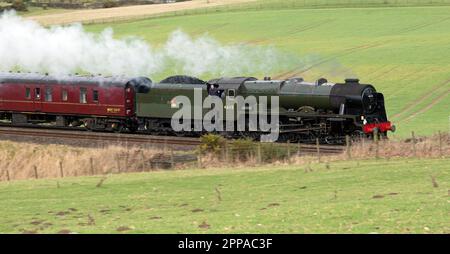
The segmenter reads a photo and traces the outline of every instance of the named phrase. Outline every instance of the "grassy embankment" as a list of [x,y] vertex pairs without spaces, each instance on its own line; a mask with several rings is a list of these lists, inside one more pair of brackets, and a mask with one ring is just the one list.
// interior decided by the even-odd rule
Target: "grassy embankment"
[[103,233],[125,232],[134,233],[214,233],[247,233],[282,232],[287,233],[354,232],[367,233],[371,232],[388,233],[449,233],[449,199],[450,175],[448,169],[449,159],[392,159],[339,162],[306,166],[274,166],[251,169],[239,168],[227,168],[211,170],[188,170],[171,172],[141,173],[109,176],[99,188],[100,177],[67,178],[62,180],[32,180],[0,183],[0,232],[23,232],[54,233],[58,232]]

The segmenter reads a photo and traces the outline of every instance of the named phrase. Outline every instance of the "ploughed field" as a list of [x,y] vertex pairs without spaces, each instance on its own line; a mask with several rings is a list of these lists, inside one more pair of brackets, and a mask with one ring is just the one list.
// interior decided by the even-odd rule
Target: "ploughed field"
[[[388,117],[399,127],[395,136],[406,137],[414,130],[418,135],[428,135],[440,131],[449,131],[450,120],[450,6],[384,7],[365,7],[360,4],[358,8],[270,9],[274,4],[268,4],[249,11],[234,9],[230,13],[226,11],[123,22],[87,26],[88,31],[99,32],[107,27],[113,27],[117,37],[136,36],[143,38],[153,45],[163,45],[170,33],[177,29],[181,29],[195,38],[207,34],[224,43],[243,43],[260,46],[273,46],[284,52],[300,58],[302,62],[294,61],[285,70],[274,73],[241,73],[241,74],[261,77],[269,74],[274,77],[282,78],[294,76],[300,76],[312,81],[320,77],[325,77],[334,82],[340,82],[346,77],[359,77],[362,83],[372,83],[377,89],[385,94]],[[175,69],[152,79],[159,80],[165,76],[181,72]],[[202,78],[210,78],[214,75],[203,75]]]
[[42,180],[0,182],[0,232],[7,233],[174,233],[323,233],[371,232],[386,233],[450,233],[449,221],[450,175],[448,169],[449,159],[410,159],[350,161],[288,166],[279,165],[256,168],[237,167],[206,170],[163,171],[148,173],[133,173],[110,176],[102,181],[100,176]]
[[119,7],[93,9],[71,10],[57,9],[43,10],[39,8],[30,8],[30,13],[24,12],[24,15],[45,25],[66,24],[77,22],[89,23],[90,22],[101,22],[115,20],[125,20],[148,16],[159,15],[180,11],[190,11],[198,9],[217,7],[221,7],[229,5],[240,4],[251,2],[255,2],[257,0],[190,0],[190,1],[162,4],[139,5]]

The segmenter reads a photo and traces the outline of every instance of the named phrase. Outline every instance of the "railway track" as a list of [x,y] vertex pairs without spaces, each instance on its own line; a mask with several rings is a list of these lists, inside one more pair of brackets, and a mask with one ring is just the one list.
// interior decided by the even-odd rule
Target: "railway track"
[[[201,144],[200,138],[196,138],[169,136],[156,136],[141,134],[121,134],[115,133],[93,132],[78,130],[72,130],[52,128],[45,128],[41,127],[36,129],[28,127],[8,127],[5,125],[0,125],[0,140],[2,136],[11,139],[19,138],[23,141],[32,138],[37,138],[41,141],[43,140],[47,141],[56,140],[63,144],[77,142],[83,147],[83,143],[94,144],[99,142],[105,144],[122,144],[126,143],[128,146],[137,145],[167,145],[183,147],[191,149]],[[344,149],[343,146],[302,144],[278,144],[288,149],[289,148],[293,155],[298,153],[302,155],[309,155],[319,153],[323,155],[329,155],[342,153]]]
[[27,137],[32,137],[56,139],[71,140],[95,142],[95,141],[116,143],[141,144],[162,144],[173,145],[192,146],[196,146],[200,144],[200,140],[195,138],[184,138],[165,136],[156,136],[132,134],[103,133],[95,132],[67,130],[49,129],[18,128],[14,127],[0,127],[0,135]]

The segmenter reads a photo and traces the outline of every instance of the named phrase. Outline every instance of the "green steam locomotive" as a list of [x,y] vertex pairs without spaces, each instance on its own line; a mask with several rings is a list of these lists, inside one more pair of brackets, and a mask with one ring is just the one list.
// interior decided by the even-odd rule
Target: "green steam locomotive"
[[267,77],[261,80],[251,77],[222,78],[205,81],[190,76],[173,76],[156,83],[145,77],[130,78],[124,77],[83,76],[54,76],[29,73],[0,73],[0,120],[9,121],[14,125],[53,124],[61,128],[84,128],[97,131],[136,132],[158,135],[197,136],[212,132],[231,138],[249,137],[257,140],[272,134],[272,141],[312,142],[318,139],[323,143],[335,144],[342,143],[347,135],[355,137],[379,135],[386,136],[388,131],[394,131],[395,127],[387,120],[383,94],[376,91],[372,85],[359,83],[359,79],[348,79],[341,83],[331,83],[323,78],[311,83],[299,78],[294,78],[283,80],[273,80]]
[[[172,118],[180,109],[174,98],[184,96],[191,101],[196,101],[195,91],[200,91],[201,96],[196,95],[203,100],[209,97],[218,97],[222,102],[223,111],[230,109],[233,113],[233,118],[222,117],[223,126],[232,126],[231,131],[222,127],[213,131],[228,137],[250,137],[258,140],[266,131],[259,129],[260,113],[256,109],[261,107],[261,98],[277,98],[278,104],[275,110],[270,99],[264,101],[267,107],[262,109],[269,119],[276,120],[276,126],[279,133],[278,141],[305,142],[310,142],[318,139],[324,143],[342,143],[346,135],[355,136],[371,136],[375,133],[381,136],[386,136],[388,131],[395,131],[395,127],[387,119],[383,94],[377,92],[372,85],[360,84],[358,79],[348,79],[343,83],[330,83],[325,79],[320,79],[313,83],[309,83],[300,78],[295,78],[284,80],[272,80],[266,77],[263,81],[252,77],[240,77],[215,79],[207,82],[192,77],[182,76],[173,76],[159,82],[151,84],[148,89],[141,93],[136,93],[136,114],[141,130],[154,134],[173,134],[181,136],[197,136],[206,132],[205,128],[197,128],[211,108],[203,105],[205,103],[185,105],[191,111],[186,118],[191,121],[183,131],[175,131],[173,127]],[[237,124],[243,117],[243,128],[238,128]],[[252,129],[250,119],[257,119]],[[250,97],[255,97],[253,101],[245,100]],[[226,112],[222,112],[221,116],[227,116]]]

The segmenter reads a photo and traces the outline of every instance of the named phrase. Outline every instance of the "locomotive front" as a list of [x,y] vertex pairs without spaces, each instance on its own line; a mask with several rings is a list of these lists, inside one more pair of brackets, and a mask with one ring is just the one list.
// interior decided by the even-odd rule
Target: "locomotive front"
[[339,114],[348,114],[355,115],[360,117],[359,122],[362,126],[363,133],[367,135],[372,135],[376,133],[386,136],[387,132],[390,131],[395,132],[395,127],[387,118],[384,101],[384,97],[382,93],[377,92],[373,86],[368,84],[360,84],[358,79],[346,79],[344,83],[338,83],[333,86],[330,95],[330,101],[334,106],[335,108],[339,108]]
[[395,131],[395,126],[390,123],[387,119],[384,103],[384,97],[382,93],[377,92],[375,88],[369,84],[360,84],[358,79],[346,79],[344,83],[331,83],[322,78],[314,82],[306,82],[301,78],[293,78],[286,80],[254,80],[245,82],[243,92],[247,95],[256,94],[270,96],[278,96],[280,104],[281,114],[285,114],[291,116],[295,115],[307,116],[317,119],[327,115],[329,119],[353,119],[352,123],[353,127],[346,126],[344,131],[346,135],[350,129],[357,133],[368,135],[372,135],[376,132],[384,136],[389,131]]

